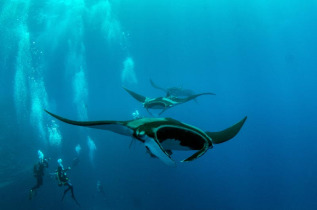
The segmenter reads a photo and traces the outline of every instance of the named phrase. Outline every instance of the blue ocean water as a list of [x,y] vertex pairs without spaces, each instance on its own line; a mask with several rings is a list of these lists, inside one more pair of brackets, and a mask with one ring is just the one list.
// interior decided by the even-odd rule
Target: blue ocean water
[[[74,187],[75,196],[83,209],[95,210],[100,209],[316,209],[317,185],[316,179],[317,169],[316,153],[317,105],[317,58],[317,1],[281,0],[239,0],[162,1],[94,0],[0,0],[0,105],[2,111],[0,115],[0,209],[80,209],[68,193],[62,202],[64,187],[59,187],[53,174],[57,166],[57,159],[62,158],[64,166],[72,166],[74,157],[80,161],[67,173]],[[176,168],[166,166],[162,161],[150,157],[142,143],[131,142],[132,138],[106,131],[81,128],[63,123],[45,113],[44,109],[74,120],[130,120],[137,109],[143,117],[151,117],[145,109],[122,88],[123,86],[148,97],[165,96],[164,92],[151,87],[150,78],[161,87],[180,87],[197,92],[215,92],[216,96],[202,96],[195,101],[191,101],[172,108],[163,113],[161,117],[170,117],[197,127],[205,131],[221,131],[248,115],[246,123],[234,139],[218,145],[196,160],[189,163],[178,163]],[[33,165],[38,162],[37,150],[42,151],[49,160],[49,168],[45,170],[44,182],[32,200],[28,199],[29,191],[36,181],[33,175]],[[189,153],[176,151],[174,155],[178,158],[187,157]],[[105,193],[97,192],[97,182],[102,184]]]

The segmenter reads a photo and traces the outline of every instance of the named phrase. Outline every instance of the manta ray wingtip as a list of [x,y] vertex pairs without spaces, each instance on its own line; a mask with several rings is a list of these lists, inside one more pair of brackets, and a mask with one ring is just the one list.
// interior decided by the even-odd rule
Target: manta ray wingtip
[[125,91],[126,91],[134,98],[140,102],[144,103],[146,101],[146,97],[143,96],[137,93],[135,93],[135,92],[128,89],[124,87],[123,87]]
[[45,112],[51,115],[54,115],[46,109],[44,109]]
[[247,116],[244,117],[244,118],[237,123],[226,129],[218,132],[206,132],[207,135],[211,137],[214,144],[217,144],[225,142],[231,139],[237,135],[247,119]]

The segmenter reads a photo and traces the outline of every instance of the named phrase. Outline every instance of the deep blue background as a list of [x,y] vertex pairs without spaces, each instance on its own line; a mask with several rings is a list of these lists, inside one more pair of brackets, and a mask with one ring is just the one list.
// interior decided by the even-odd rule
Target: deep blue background
[[[56,159],[62,158],[66,167],[76,155],[75,146],[81,144],[80,164],[68,173],[74,186],[76,197],[84,209],[316,209],[317,185],[316,179],[317,169],[316,153],[317,105],[317,58],[317,2],[313,0],[260,0],[186,1],[182,0],[140,1],[64,0],[58,1],[20,0],[14,1],[0,1],[0,107],[0,158],[0,209],[78,209],[69,196],[60,202],[63,191],[49,175],[57,166]],[[214,147],[203,156],[191,163],[180,164],[175,168],[170,168],[158,160],[150,158],[142,144],[136,143],[129,148],[131,138],[104,131],[84,129],[57,122],[62,141],[60,145],[51,144],[48,137],[53,119],[42,111],[48,109],[53,112],[72,119],[99,120],[131,120],[131,113],[137,109],[146,117],[148,113],[122,89],[123,85],[150,98],[165,94],[152,88],[149,82],[150,78],[163,87],[181,86],[199,92],[211,91],[218,95],[198,98],[198,103],[190,102],[166,111],[162,116],[174,118],[207,131],[221,130],[235,123],[247,115],[248,119],[238,136],[231,141]],[[42,150],[51,160],[42,186],[32,201],[28,201],[28,192],[35,182],[32,173],[33,164],[37,161],[37,149]],[[122,80],[124,62],[129,56],[133,61],[137,82]],[[89,159],[87,136],[93,139],[97,147],[93,163]],[[96,191],[97,180],[102,181],[105,191],[105,197]],[[84,76],[79,85],[74,85],[76,74],[81,71]],[[23,77],[16,79],[17,72],[23,72]],[[188,155],[178,152],[175,157]]]

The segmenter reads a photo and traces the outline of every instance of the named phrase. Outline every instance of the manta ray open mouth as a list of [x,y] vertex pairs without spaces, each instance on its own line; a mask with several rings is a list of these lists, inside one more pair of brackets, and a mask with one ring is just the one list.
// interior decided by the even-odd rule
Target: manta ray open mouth
[[[206,141],[206,138],[194,131],[182,128],[166,126],[163,127],[159,128],[156,133],[156,136],[159,141],[163,146],[166,149],[170,149],[187,150],[189,149],[194,150],[198,150],[202,149]],[[179,147],[175,148],[175,143],[178,142],[178,146]],[[174,145],[170,145],[172,140]]]

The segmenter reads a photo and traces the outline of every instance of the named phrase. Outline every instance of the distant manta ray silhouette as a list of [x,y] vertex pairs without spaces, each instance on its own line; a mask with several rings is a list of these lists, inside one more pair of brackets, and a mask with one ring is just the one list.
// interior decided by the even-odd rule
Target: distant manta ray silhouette
[[159,109],[163,110],[157,115],[160,115],[168,109],[175,106],[192,100],[195,99],[200,96],[205,95],[216,95],[213,93],[204,93],[196,94],[189,96],[185,98],[179,98],[174,96],[164,97],[150,98],[143,96],[128,89],[124,87],[123,87],[131,96],[143,104],[144,108],[152,115],[152,113],[148,110],[151,109]]
[[205,154],[207,150],[213,148],[213,144],[219,144],[228,141],[237,135],[247,118],[246,116],[239,122],[224,130],[217,132],[205,132],[198,128],[181,122],[171,118],[146,118],[124,121],[111,121],[107,120],[103,121],[78,121],[70,120],[54,114],[46,110],[45,111],[49,114],[59,120],[69,124],[97,129],[108,130],[122,135],[131,136],[143,143],[151,155],[157,157],[166,164],[172,166],[176,165],[175,161],[171,158],[172,150],[199,150],[195,153],[181,162],[186,162],[194,160]]
[[151,79],[150,78],[150,82],[153,87],[157,89],[161,90],[166,93],[166,97],[172,96],[177,97],[183,98],[184,97],[189,97],[195,95],[194,91],[189,89],[185,89],[181,87],[176,87],[164,88],[159,86]]

